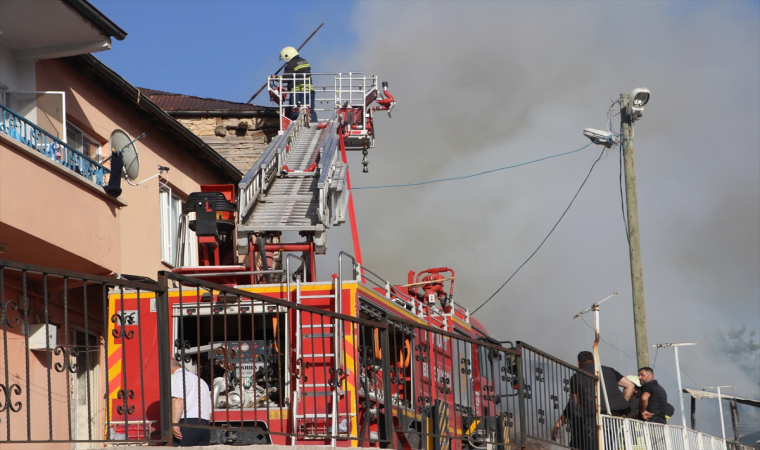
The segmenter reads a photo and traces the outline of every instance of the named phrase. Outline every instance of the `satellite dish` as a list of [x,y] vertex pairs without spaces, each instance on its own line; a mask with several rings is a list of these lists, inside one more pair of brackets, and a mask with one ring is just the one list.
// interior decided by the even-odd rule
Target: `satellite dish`
[[122,152],[123,160],[122,177],[127,180],[135,180],[139,174],[140,169],[138,153],[134,142],[146,135],[142,134],[135,139],[131,139],[129,135],[123,130],[117,129],[110,135],[109,146],[112,152]]

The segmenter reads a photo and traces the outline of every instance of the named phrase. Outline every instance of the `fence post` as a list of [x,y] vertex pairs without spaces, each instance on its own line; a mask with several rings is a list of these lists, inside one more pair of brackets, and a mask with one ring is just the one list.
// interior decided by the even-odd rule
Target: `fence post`
[[516,357],[518,360],[517,368],[518,384],[519,413],[520,425],[520,442],[523,449],[527,447],[527,432],[525,396],[525,388],[523,372],[523,349],[522,342],[518,341],[517,346],[519,353]]
[[168,292],[169,288],[165,270],[158,273],[159,292],[157,292],[157,312],[158,356],[159,386],[160,404],[161,440],[168,443],[172,442],[171,392],[170,371],[169,360],[171,356],[170,347],[170,340],[168,335],[170,316],[168,304]]
[[380,341],[383,358],[382,363],[383,377],[382,381],[384,394],[383,398],[384,402],[384,425],[386,432],[385,438],[389,441],[386,448],[395,449],[395,444],[393,422],[393,401],[390,383],[390,359],[391,361],[389,346],[389,327],[387,313],[381,314],[381,322],[386,328],[379,333],[381,342]]

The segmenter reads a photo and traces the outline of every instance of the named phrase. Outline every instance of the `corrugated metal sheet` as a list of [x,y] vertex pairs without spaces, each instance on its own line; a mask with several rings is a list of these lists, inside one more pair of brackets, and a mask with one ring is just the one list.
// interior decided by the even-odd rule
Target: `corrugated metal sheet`
[[152,102],[165,111],[275,111],[277,108],[266,107],[253,104],[239,103],[216,99],[198,97],[194,96],[170,93],[166,92],[149,89],[139,88],[141,93],[149,98]]

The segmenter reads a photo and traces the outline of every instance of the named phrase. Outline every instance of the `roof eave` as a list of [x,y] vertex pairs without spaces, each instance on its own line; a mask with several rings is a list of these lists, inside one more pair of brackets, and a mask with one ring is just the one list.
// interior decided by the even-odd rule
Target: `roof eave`
[[178,110],[167,110],[166,113],[173,117],[253,117],[276,118],[280,115],[275,111],[257,110]]
[[115,72],[91,54],[85,54],[72,57],[67,59],[78,61],[86,65],[95,72],[108,80],[121,90],[125,97],[129,99],[135,99],[135,106],[148,114],[165,125],[184,139],[199,149],[205,157],[215,164],[230,181],[237,183],[242,179],[243,174],[233,165],[194,134],[156,105],[146,96]]
[[103,33],[120,41],[124,39],[128,34],[86,0],[60,0],[69,6],[99,29]]

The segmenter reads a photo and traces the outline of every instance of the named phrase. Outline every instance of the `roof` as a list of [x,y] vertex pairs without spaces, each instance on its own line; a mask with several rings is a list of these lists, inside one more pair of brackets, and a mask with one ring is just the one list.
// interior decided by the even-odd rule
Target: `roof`
[[[719,394],[712,392],[694,389],[690,389],[684,388],[682,392],[691,394],[691,396],[697,399],[717,399]],[[760,400],[756,400],[737,397],[729,395],[721,394],[720,398],[724,400],[734,400],[738,403],[746,404],[751,406],[760,407]]]
[[189,95],[170,93],[162,91],[143,88],[139,88],[141,93],[149,98],[155,104],[167,112],[178,111],[195,111],[200,112],[225,111],[258,111],[268,113],[276,112],[276,108],[260,106],[259,105],[235,102],[210,98],[205,98]]
[[125,31],[119,27],[112,21],[86,0],[60,0],[65,4],[69,6],[87,20],[91,23],[105,35],[110,37],[114,37],[118,40],[122,40],[128,35]]
[[242,173],[221,155],[151,101],[143,92],[130,84],[123,78],[91,54],[85,54],[61,59],[98,85],[108,90],[113,96],[132,108],[141,116],[150,121],[159,129],[169,135],[182,147],[205,164],[209,164],[218,169],[219,174],[231,182],[238,183],[242,178]]

